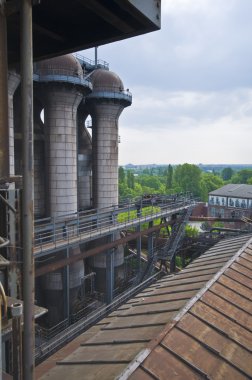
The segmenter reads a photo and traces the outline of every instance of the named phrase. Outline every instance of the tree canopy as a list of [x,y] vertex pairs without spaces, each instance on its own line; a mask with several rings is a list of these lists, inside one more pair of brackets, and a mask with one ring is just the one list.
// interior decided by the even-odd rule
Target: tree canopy
[[217,189],[228,183],[243,183],[252,184],[252,169],[244,169],[235,171],[230,167],[224,168],[218,172],[205,172],[196,165],[185,163],[185,164],[174,166],[170,165],[166,166],[140,169],[124,169],[123,167],[119,167],[119,195],[122,197],[134,197],[146,194],[172,194],[182,192],[191,192],[195,196],[199,197],[203,201],[207,201],[209,192]]

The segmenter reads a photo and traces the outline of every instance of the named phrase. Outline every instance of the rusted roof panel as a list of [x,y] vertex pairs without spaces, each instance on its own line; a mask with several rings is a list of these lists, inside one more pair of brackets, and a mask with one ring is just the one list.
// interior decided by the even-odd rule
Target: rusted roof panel
[[230,364],[244,371],[244,373],[252,377],[252,369],[250,363],[251,357],[251,353],[246,349],[242,347],[230,338],[225,336],[221,333],[213,329],[204,322],[200,320],[196,317],[188,313],[188,314],[184,316],[178,324],[178,328],[214,352],[220,357],[226,360]]
[[205,322],[210,326],[218,331],[220,331],[223,335],[227,336],[252,352],[252,333],[232,320],[217,311],[213,309],[209,306],[199,301],[191,308],[190,312],[198,318]]
[[251,289],[252,289],[252,279],[247,276],[245,276],[241,273],[237,271],[232,268],[229,268],[225,273],[225,275],[235,280],[241,284],[245,285],[246,286]]
[[[185,362],[197,372],[200,376],[215,379],[225,379],[229,378],[238,379],[247,378],[242,376],[241,372],[228,363],[223,361],[221,357],[207,346],[205,344],[205,339],[203,344],[186,333],[175,327],[170,332],[162,341],[161,346],[178,357],[179,357],[182,362]],[[165,357],[161,360],[164,361]]]
[[[239,249],[232,259],[228,262],[198,294],[172,321],[167,324],[162,333],[149,344],[150,352],[137,369],[130,371],[131,365],[127,367],[128,375],[122,375],[119,379],[137,379],[137,375],[144,371],[150,373],[154,379],[189,379],[200,378],[223,379],[252,379],[252,285],[251,256],[252,238],[248,243],[247,248]],[[173,361],[172,366],[170,362],[172,357]]]
[[[143,350],[148,355],[146,359],[138,360],[143,364],[122,379],[130,378],[139,380],[160,379],[199,379],[208,376],[216,379],[220,378],[241,379],[251,377],[251,365],[249,359],[252,347],[251,316],[251,304],[252,276],[248,284],[250,269],[250,262],[242,250],[239,254],[243,257],[227,266],[229,261],[241,248],[248,239],[248,235],[220,242],[182,271],[174,275],[168,275],[144,290],[95,326],[95,333],[89,336],[83,334],[83,342],[78,336],[79,348],[71,353],[66,349],[66,355],[55,365],[54,369],[45,374],[41,379],[83,378],[88,379],[114,379],[132,364],[136,365],[135,357]],[[245,363],[240,364],[244,358]],[[216,274],[221,271],[221,275]]]

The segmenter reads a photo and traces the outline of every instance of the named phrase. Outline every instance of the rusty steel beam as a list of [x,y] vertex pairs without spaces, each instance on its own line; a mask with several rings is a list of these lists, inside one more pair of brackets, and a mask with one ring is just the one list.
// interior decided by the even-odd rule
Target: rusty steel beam
[[62,268],[66,266],[74,263],[85,258],[97,255],[105,251],[123,244],[135,239],[140,236],[154,232],[173,223],[174,222],[170,221],[152,227],[145,230],[133,233],[128,236],[118,239],[114,241],[88,250],[77,255],[71,256],[72,257],[62,259],[47,265],[42,266],[36,269],[35,273],[35,277],[39,277],[48,273]]
[[204,217],[190,216],[189,220],[192,221],[209,221],[216,222],[214,221],[231,222],[244,222],[243,220],[234,218],[226,218],[210,217]]

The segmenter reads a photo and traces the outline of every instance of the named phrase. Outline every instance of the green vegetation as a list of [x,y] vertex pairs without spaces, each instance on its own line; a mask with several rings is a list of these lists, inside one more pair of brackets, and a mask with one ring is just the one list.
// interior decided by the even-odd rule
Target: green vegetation
[[186,237],[195,238],[199,236],[199,229],[198,231],[197,227],[192,226],[188,224],[187,224],[185,228],[185,233]]
[[207,201],[209,192],[221,187],[226,184],[231,183],[237,183],[252,184],[252,168],[248,167],[239,170],[234,166],[227,167],[221,166],[213,167],[200,165],[186,164],[174,166],[170,165],[166,166],[156,166],[148,168],[136,168],[132,167],[129,169],[119,168],[119,194],[121,198],[132,198],[146,194],[173,194],[183,192],[189,192],[203,201]]
[[[117,218],[117,222],[122,223],[132,220],[133,220],[137,218],[137,210],[132,210],[128,212],[123,212],[118,214]],[[143,207],[142,210],[142,216],[147,216],[156,213],[160,211],[160,207],[155,207],[149,206],[147,207]]]

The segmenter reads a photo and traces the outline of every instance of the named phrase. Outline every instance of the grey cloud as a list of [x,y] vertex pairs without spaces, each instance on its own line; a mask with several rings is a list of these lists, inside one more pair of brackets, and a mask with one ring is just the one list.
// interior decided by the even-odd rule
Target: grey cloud
[[211,91],[229,89],[237,87],[247,87],[252,85],[252,77],[250,73],[252,64],[252,54],[249,48],[252,31],[252,2],[248,0],[239,0],[235,1],[227,0],[213,0],[204,3],[209,5],[190,12],[183,10],[169,13],[163,12],[162,30],[153,33],[101,47],[99,49],[101,58],[108,60],[112,69],[122,76],[126,86],[146,84],[150,86],[173,90],[207,90]]

